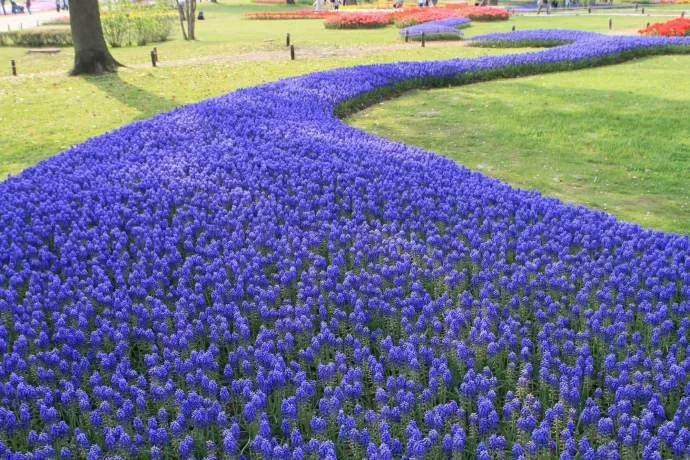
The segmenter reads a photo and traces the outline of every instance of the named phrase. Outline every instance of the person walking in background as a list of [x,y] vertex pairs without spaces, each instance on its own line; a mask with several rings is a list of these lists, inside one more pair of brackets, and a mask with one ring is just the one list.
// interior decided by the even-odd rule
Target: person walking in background
[[340,1],[341,0],[334,0],[333,6],[334,4],[334,9],[337,10],[339,9]]
[[548,15],[549,13],[550,15],[550,10],[551,6],[549,2],[549,0],[538,0],[539,4],[537,12],[537,15],[539,15],[541,11],[542,8],[545,7]]
[[56,11],[58,14],[60,11],[61,5],[60,7],[60,2],[61,1],[57,0],[55,1]]
[[31,9],[30,11],[31,4],[31,0],[26,0],[26,7],[27,11],[31,16]]
[[62,7],[63,10],[65,11],[69,11],[69,0],[63,0]]
[[12,6],[11,10],[12,14],[18,14],[23,13],[24,9],[25,8],[18,5],[13,1],[15,0],[10,0],[11,6]]
[[0,5],[2,8],[3,15],[5,15],[7,14],[5,8],[5,0],[0,0]]

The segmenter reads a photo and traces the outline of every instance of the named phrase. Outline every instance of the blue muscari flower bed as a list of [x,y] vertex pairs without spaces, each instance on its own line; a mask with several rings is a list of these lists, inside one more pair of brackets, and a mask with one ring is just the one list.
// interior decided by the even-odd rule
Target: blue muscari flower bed
[[525,47],[536,46],[549,47],[567,44],[575,42],[587,43],[591,41],[600,39],[603,35],[596,33],[577,30],[557,29],[534,29],[532,30],[516,31],[508,33],[503,32],[497,33],[492,33],[476,36],[468,39],[472,41],[469,46],[490,47]]
[[431,40],[438,39],[462,39],[463,34],[458,28],[470,26],[471,20],[469,18],[449,18],[441,20],[432,21],[404,28],[399,31],[399,35],[415,38],[420,38],[423,32],[426,38]]
[[[195,458],[218,459],[381,459],[686,458],[690,452],[690,343],[690,238],[617,221],[613,216],[511,187],[423,150],[371,136],[345,125],[337,117],[405,90],[606,64],[647,55],[690,51],[690,38],[622,37],[540,31],[516,36],[574,43],[536,52],[445,61],[370,65],[320,72],[244,89],[126,126],[78,145],[0,184],[0,457],[7,459]],[[511,33],[475,39],[511,40]]]

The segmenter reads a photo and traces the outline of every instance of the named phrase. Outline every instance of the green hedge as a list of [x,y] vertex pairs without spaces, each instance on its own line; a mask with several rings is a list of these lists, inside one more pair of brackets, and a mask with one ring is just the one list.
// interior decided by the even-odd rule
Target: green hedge
[[40,28],[30,29],[15,31],[9,31],[0,33],[0,45],[10,45],[30,47],[55,46],[72,46],[71,30],[67,27],[42,27]]

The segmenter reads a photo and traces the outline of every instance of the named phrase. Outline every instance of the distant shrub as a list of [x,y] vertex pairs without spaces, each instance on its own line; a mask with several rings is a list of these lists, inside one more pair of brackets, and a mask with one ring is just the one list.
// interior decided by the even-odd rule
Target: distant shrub
[[13,44],[17,46],[33,47],[54,46],[67,46],[72,45],[71,29],[64,27],[41,27],[39,28],[15,31],[11,31],[0,33],[0,45],[8,45]]
[[135,44],[141,46],[146,44],[166,41],[172,33],[176,17],[176,12],[163,3],[152,5],[145,5],[135,4],[127,0],[116,2],[112,1],[107,4],[107,10],[102,17],[103,30],[106,41],[113,47],[129,46]]

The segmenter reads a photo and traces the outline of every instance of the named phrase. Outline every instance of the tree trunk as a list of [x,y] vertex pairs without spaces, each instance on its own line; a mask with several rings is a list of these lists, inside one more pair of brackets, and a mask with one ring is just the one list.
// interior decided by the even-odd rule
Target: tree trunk
[[287,4],[295,5],[293,4],[295,4],[295,0],[287,0]]
[[187,30],[188,40],[195,40],[195,33],[196,9],[196,0],[186,0],[185,4],[186,8]]
[[114,59],[107,47],[103,34],[99,10],[98,0],[70,0],[71,11],[70,16],[71,34],[75,52],[74,66],[70,73],[71,76],[82,74],[101,74],[105,72],[112,72],[122,65]]
[[191,18],[190,26],[188,30],[188,35],[190,40],[195,40],[195,25],[197,17],[196,10],[196,0],[188,0],[190,4],[191,12],[190,18]]
[[182,6],[178,1],[177,3],[179,14],[180,19],[180,23],[184,40],[188,40],[188,39],[185,28],[185,21],[184,10]]

